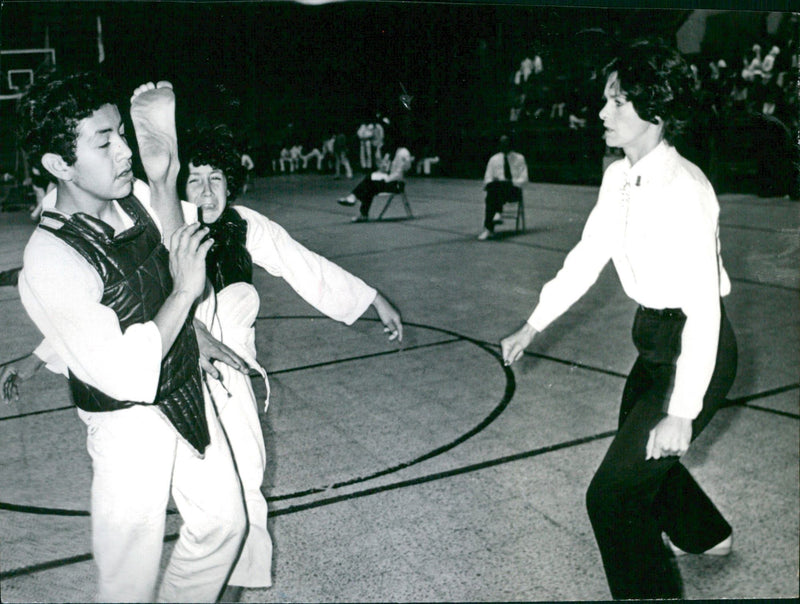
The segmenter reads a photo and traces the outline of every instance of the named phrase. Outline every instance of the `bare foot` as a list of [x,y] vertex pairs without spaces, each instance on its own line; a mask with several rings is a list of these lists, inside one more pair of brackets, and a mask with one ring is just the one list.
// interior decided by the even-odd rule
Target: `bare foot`
[[180,166],[179,164],[175,118],[175,96],[170,82],[161,81],[156,84],[149,82],[136,88],[132,95],[130,112],[144,169],[150,182],[163,182],[171,179],[176,181]]

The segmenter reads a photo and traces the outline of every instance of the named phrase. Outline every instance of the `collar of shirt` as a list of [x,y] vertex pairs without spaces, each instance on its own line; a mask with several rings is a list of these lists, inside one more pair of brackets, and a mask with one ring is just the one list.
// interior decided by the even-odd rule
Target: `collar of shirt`
[[657,146],[635,164],[631,165],[630,160],[626,157],[624,158],[623,183],[629,186],[647,186],[669,178],[675,167],[678,155],[675,149],[662,140]]

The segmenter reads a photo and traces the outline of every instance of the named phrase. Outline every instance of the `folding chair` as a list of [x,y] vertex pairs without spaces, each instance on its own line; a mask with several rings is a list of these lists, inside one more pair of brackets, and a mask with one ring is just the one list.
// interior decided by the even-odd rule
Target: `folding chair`
[[380,193],[379,195],[388,195],[387,200],[383,208],[376,219],[381,220],[395,196],[399,196],[404,206],[407,218],[413,218],[413,214],[407,197],[405,191],[405,181],[395,181],[395,186],[393,191]]
[[[523,233],[525,230],[525,216],[523,192],[521,187],[514,187],[514,192],[511,198],[504,202],[502,215],[504,219],[514,219],[515,223],[515,233]],[[513,208],[506,209],[507,206],[512,206],[516,204],[516,214],[513,213]]]

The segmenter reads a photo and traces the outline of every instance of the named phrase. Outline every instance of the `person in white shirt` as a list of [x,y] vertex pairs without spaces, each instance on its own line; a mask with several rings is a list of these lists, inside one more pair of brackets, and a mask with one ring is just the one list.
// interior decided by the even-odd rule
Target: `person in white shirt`
[[[176,205],[177,151],[174,139],[160,137],[156,130],[136,136],[151,188],[133,179],[131,151],[126,141],[123,122],[107,83],[93,74],[53,75],[36,82],[20,103],[19,122],[29,156],[57,179],[54,201],[26,246],[19,284],[21,302],[52,350],[51,359],[67,377],[80,418],[87,426],[87,448],[92,459],[91,515],[93,556],[98,570],[98,602],[216,601],[241,547],[246,529],[246,514],[233,459],[201,377],[198,346],[192,326],[192,312],[205,287],[205,256],[213,241],[204,239],[209,229],[197,224],[165,229],[170,252],[164,247],[157,209]],[[157,589],[167,507],[171,494],[184,523]],[[150,101],[171,105],[174,133],[174,97],[170,87],[153,88],[132,102],[131,118],[147,129]],[[173,148],[160,156],[154,147]]]
[[359,155],[360,165],[363,170],[371,169],[373,165],[372,139],[374,131],[374,125],[370,123],[364,123],[360,124],[357,130],[357,136],[359,140]]
[[613,262],[625,293],[639,304],[633,324],[633,340],[639,354],[623,389],[618,431],[586,494],[587,507],[613,598],[681,598],[680,576],[670,559],[668,545],[675,554],[691,553],[726,554],[731,550],[732,529],[679,460],[724,401],[736,375],[737,344],[721,300],[732,287],[721,260],[718,230],[719,207],[714,190],[702,172],[678,153],[672,144],[692,112],[692,80],[690,68],[675,50],[643,40],[632,45],[606,68],[605,104],[600,113],[608,146],[622,148],[626,156],[607,167],[596,203],[587,220],[581,240],[567,256],[559,273],[542,288],[537,306],[523,326],[500,342],[505,363],[515,363],[538,334],[587,292],[609,260]]
[[357,277],[297,242],[279,225],[261,214],[243,206],[231,204],[240,189],[242,177],[235,140],[230,129],[222,124],[196,133],[180,153],[187,167],[185,191],[189,205],[196,212],[185,211],[186,222],[195,222],[197,215],[208,226],[214,243],[206,259],[207,276],[216,292],[216,312],[213,322],[208,324],[211,337],[221,340],[230,349],[228,358],[206,368],[210,376],[209,384],[222,423],[232,447],[244,492],[250,527],[241,555],[229,579],[229,593],[235,593],[234,587],[266,587],[271,585],[271,542],[267,527],[267,503],[261,490],[266,468],[266,451],[254,392],[247,372],[237,371],[237,367],[252,367],[266,380],[266,372],[257,360],[254,325],[259,308],[259,296],[252,282],[253,265],[259,266],[275,277],[282,277],[304,300],[329,317],[350,326],[372,305],[392,340],[402,341],[403,324],[398,311],[376,290]]
[[505,203],[522,200],[522,185],[529,180],[527,164],[525,158],[522,154],[512,150],[511,140],[508,135],[501,135],[498,144],[498,152],[491,156],[487,164],[484,177],[485,203],[484,227],[478,237],[481,241],[491,238],[494,233],[495,224],[502,223],[502,210]]
[[380,193],[389,192],[396,193],[400,191],[399,186],[404,181],[405,175],[412,165],[414,158],[406,147],[401,146],[396,149],[394,157],[391,161],[388,153],[380,158],[378,169],[367,176],[345,197],[337,200],[340,205],[353,206],[360,201],[359,213],[351,220],[355,222],[365,222],[369,220],[369,211],[375,196]]

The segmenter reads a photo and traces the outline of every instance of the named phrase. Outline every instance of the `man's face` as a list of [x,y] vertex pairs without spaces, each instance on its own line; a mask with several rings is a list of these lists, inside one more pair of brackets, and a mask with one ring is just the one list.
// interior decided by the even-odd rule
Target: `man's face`
[[130,194],[133,182],[132,161],[132,153],[125,138],[124,127],[118,110],[115,105],[105,104],[98,109],[90,116],[77,123],[76,160],[72,167],[71,182],[93,198],[105,201],[123,198]]
[[222,171],[209,165],[196,166],[190,162],[186,190],[187,201],[197,206],[202,212],[202,219],[204,223],[209,224],[215,222],[220,216],[226,206],[228,193],[226,177]]
[[616,72],[609,75],[604,92],[606,102],[599,114],[605,129],[604,135],[606,143],[609,147],[628,149],[635,149],[641,147],[646,133],[654,126],[649,122],[641,119],[636,112],[632,102],[628,101],[620,87]]

